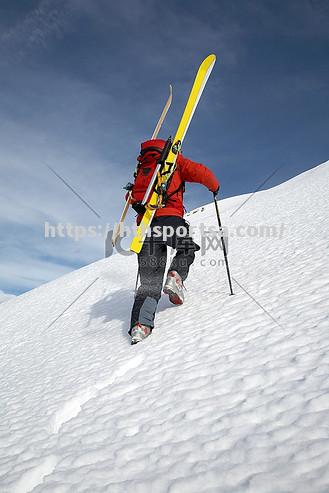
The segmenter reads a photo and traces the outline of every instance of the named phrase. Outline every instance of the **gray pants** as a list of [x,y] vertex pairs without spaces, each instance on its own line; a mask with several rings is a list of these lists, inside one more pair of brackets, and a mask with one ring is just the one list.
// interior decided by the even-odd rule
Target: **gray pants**
[[[195,254],[200,248],[192,239],[189,235],[188,223],[182,218],[177,216],[161,216],[152,220],[151,231],[151,235],[146,238],[141,251],[138,256],[139,271],[141,283],[137,292],[132,310],[130,329],[138,322],[149,327],[153,328],[156,309],[161,294],[167,259],[167,245],[177,250],[176,254],[171,263],[169,270],[176,270],[181,277],[183,281],[187,278],[190,266],[193,262],[195,258]],[[171,226],[174,230],[174,235],[166,238],[154,236],[155,232],[154,228],[157,227],[157,231],[162,231],[165,226]],[[186,233],[183,237],[176,234],[177,228],[185,227]]]

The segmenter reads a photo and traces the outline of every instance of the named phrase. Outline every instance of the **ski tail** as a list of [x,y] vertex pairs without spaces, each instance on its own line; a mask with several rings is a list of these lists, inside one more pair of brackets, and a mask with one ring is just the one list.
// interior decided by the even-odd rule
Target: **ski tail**
[[119,223],[115,224],[112,236],[112,244],[114,247],[116,243],[120,235],[121,235],[124,222],[126,216],[129,209],[132,192],[130,190],[127,198],[120,218]]

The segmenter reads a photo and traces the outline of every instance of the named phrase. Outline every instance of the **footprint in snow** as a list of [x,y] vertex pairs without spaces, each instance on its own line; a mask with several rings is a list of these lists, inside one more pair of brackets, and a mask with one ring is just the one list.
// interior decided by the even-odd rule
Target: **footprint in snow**
[[63,404],[52,416],[50,422],[50,433],[54,434],[58,433],[63,424],[76,417],[80,412],[83,405],[90,400],[96,397],[99,391],[113,384],[117,379],[122,377],[128,373],[131,370],[139,366],[142,362],[144,358],[142,353],[127,361],[116,369],[111,375],[110,377],[102,381],[79,392],[74,396]]
[[56,466],[58,461],[57,457],[53,455],[51,455],[41,458],[39,464],[35,465],[29,469],[28,469],[20,476],[19,480],[15,481],[11,488],[12,493],[28,493],[35,489],[34,488],[43,483],[45,477],[51,474],[54,470]]

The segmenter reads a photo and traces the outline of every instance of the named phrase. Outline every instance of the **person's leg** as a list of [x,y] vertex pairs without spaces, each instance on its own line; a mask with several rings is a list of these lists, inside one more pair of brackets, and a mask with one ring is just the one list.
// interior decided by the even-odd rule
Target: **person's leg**
[[195,258],[195,252],[201,249],[192,239],[189,234],[189,226],[187,222],[182,218],[176,218],[181,221],[175,221],[176,225],[175,229],[175,233],[171,240],[167,244],[177,250],[169,268],[169,272],[172,271],[176,271],[180,276],[182,281],[185,281],[189,273],[189,269]]
[[161,296],[162,285],[167,256],[167,245],[161,241],[150,238],[146,238],[142,249],[138,257],[140,280],[141,283],[138,289],[134,302],[131,315],[131,324],[129,333],[131,333],[131,329],[137,322],[153,329],[155,314],[158,302]]
[[177,250],[169,268],[163,290],[165,294],[168,294],[171,302],[176,305],[181,305],[184,301],[184,289],[183,282],[188,276],[189,269],[195,258],[195,251],[199,250],[200,248],[192,239],[189,234],[189,226],[182,217],[169,216],[161,218],[164,233],[166,226],[171,228],[171,235],[163,239],[167,245]]

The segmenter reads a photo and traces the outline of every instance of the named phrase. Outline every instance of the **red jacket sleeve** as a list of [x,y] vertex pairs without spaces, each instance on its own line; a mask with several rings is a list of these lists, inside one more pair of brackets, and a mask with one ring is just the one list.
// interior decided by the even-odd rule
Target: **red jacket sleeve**
[[202,164],[193,161],[180,155],[179,154],[177,161],[180,170],[180,174],[183,181],[190,182],[194,182],[199,183],[207,187],[210,191],[214,192],[218,190],[219,186],[219,183],[212,171]]

